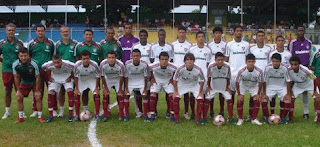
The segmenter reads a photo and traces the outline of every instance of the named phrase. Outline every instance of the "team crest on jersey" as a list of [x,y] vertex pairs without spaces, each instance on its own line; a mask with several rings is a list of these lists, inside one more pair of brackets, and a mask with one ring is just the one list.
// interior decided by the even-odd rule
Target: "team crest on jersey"
[[117,48],[115,47],[113,49],[115,52]]
[[70,49],[73,49],[75,47],[72,45],[71,44]]
[[93,52],[96,52],[98,50],[95,48],[94,47]]
[[316,57],[317,59],[320,55],[318,52],[316,55]]
[[30,66],[28,69],[29,73],[32,73],[33,71],[33,67]]
[[255,82],[256,80],[257,82],[258,78],[257,76],[253,76],[252,78]]
[[49,45],[46,45],[46,46],[47,51],[50,47]]
[[209,54],[205,53],[204,52],[204,56],[207,56]]
[[306,79],[303,75],[301,78],[302,81],[305,81]]
[[245,51],[245,47],[243,45],[242,50]]
[[187,52],[188,50],[188,48],[184,48],[184,51]]

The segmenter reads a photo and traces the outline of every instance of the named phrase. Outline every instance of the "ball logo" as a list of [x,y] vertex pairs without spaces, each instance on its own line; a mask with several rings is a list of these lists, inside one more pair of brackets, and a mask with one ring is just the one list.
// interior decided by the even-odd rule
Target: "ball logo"
[[93,52],[96,52],[97,50],[98,49],[93,49]]

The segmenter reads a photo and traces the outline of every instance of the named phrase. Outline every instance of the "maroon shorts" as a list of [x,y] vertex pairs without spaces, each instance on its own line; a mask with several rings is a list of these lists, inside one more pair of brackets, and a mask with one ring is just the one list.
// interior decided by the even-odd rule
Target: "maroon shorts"
[[3,72],[2,74],[2,78],[5,89],[5,91],[11,93],[12,91],[12,90],[14,83],[14,78],[13,73],[11,73]]
[[25,96],[23,97],[28,97],[28,96],[31,91],[32,89],[34,93],[36,89],[36,85],[35,84],[33,85],[29,85],[21,83],[20,82],[20,86],[19,87],[22,94],[23,95]]

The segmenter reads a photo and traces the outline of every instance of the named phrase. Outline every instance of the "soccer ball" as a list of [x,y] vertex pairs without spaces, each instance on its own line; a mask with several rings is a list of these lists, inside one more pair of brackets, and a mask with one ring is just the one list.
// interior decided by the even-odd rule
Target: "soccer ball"
[[270,115],[268,120],[269,122],[269,124],[279,124],[280,120],[281,120],[280,116],[276,114],[271,114],[273,115]]
[[83,110],[80,114],[80,120],[83,121],[89,121],[91,119],[91,115],[90,111],[86,110]]
[[223,116],[222,115],[219,115],[215,116],[215,117],[213,121],[213,124],[219,126],[224,125],[225,124],[225,120]]

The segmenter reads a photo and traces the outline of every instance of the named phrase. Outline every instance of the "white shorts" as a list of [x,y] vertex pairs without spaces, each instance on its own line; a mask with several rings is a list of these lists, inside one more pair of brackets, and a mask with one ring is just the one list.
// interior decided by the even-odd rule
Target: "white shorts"
[[133,91],[138,91],[142,94],[140,95],[143,95],[144,87],[145,86],[139,87],[137,89],[137,86],[133,87],[133,86],[128,85],[129,94],[126,95],[131,95]]
[[281,99],[279,100],[283,102],[284,98],[284,97],[287,93],[287,89],[285,88],[277,90],[270,90],[268,87],[266,91],[268,97],[271,102],[274,96],[277,96]]
[[197,97],[199,94],[200,85],[198,84],[196,85],[195,85],[192,87],[187,87],[179,85],[178,84],[178,89],[179,97],[181,98],[184,94],[189,93],[189,92],[193,94],[193,96],[197,99],[202,99],[202,97]]
[[217,93],[221,93],[225,99],[226,100],[231,100],[231,94],[227,91],[218,91],[212,90],[208,93],[207,94],[206,99],[209,99],[210,100],[214,98]]
[[[119,80],[108,80],[110,81],[106,81],[109,91],[114,87],[114,88],[118,94],[119,88]],[[124,86],[123,84],[122,89]]]
[[151,92],[159,93],[161,90],[162,89],[168,94],[172,93],[174,92],[174,88],[172,84],[171,83],[167,84],[160,83],[158,84],[159,83],[154,83],[152,86],[151,84],[150,91]]
[[71,82],[67,83],[57,83],[53,82],[49,83],[48,90],[49,91],[53,90],[57,93],[60,92],[62,86],[64,86],[65,91],[66,90],[68,89],[72,89],[73,91],[74,84],[72,80]]
[[240,83],[239,87],[240,85],[240,94],[243,95],[247,92],[249,92],[250,96],[255,96],[258,92],[258,86],[254,87],[248,87],[242,86]]
[[80,81],[79,79],[78,85],[80,94],[81,93],[82,94],[85,90],[89,88],[93,93],[94,94],[95,94],[94,91],[96,87],[96,79],[92,80]]
[[292,89],[294,97],[297,98],[301,97],[301,93],[302,95],[306,90],[309,94],[313,95],[314,91],[313,86],[310,86],[305,89],[295,86],[294,85]]

